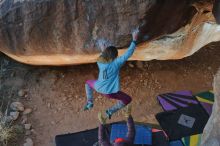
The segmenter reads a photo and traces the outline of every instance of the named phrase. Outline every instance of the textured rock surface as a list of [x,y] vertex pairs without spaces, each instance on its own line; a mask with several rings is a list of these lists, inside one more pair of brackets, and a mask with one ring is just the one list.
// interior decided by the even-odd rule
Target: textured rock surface
[[213,15],[214,15],[216,20],[219,25],[220,23],[220,1],[219,0],[215,0],[213,7]]
[[202,139],[202,146],[220,146],[220,115],[219,117],[220,109],[220,68],[219,70],[216,76],[215,76],[213,85],[214,87],[215,100],[213,108],[213,111],[211,116],[204,130],[204,131]]
[[[19,61],[30,64],[43,65],[59,65],[72,64],[89,63],[95,61],[99,51],[96,45],[97,40],[104,38],[110,41],[117,47],[124,48],[129,45],[131,37],[131,30],[139,26],[141,31],[140,40],[140,44],[134,55],[131,59],[136,60],[167,59],[178,59],[192,54],[205,45],[211,42],[220,40],[220,27],[216,23],[212,13],[212,1],[204,0],[183,0],[179,1],[173,0],[124,0],[120,1],[116,0],[94,0],[92,1],[86,0],[11,0],[2,0],[0,3],[0,50],[9,56]],[[124,52],[124,49],[120,49],[120,53]]]
[[17,120],[19,116],[19,112],[10,112],[10,116],[11,116],[13,120]]
[[12,53],[26,55],[47,54],[92,53],[95,51],[95,43],[98,38],[107,38],[114,44],[118,46],[126,46],[130,38],[130,33],[131,29],[137,27],[143,18],[148,10],[153,4],[155,0],[136,0],[138,1],[126,0],[121,1],[115,0],[92,0],[94,1],[86,0],[13,0],[4,0],[1,5],[1,20],[0,24],[1,32],[1,45],[6,49]]

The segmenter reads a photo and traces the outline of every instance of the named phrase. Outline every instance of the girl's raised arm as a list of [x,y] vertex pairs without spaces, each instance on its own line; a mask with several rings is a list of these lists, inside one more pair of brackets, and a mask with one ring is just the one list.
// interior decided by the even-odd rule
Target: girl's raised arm
[[136,43],[138,36],[139,31],[137,30],[133,32],[132,35],[133,40],[130,45],[127,51],[121,56],[115,59],[115,63],[120,67],[131,57],[136,47]]

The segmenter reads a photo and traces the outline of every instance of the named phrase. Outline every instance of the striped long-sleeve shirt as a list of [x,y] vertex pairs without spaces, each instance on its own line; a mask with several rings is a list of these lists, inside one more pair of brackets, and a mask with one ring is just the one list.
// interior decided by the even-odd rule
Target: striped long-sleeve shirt
[[97,62],[99,70],[99,74],[98,79],[95,83],[94,89],[95,88],[97,92],[105,94],[117,93],[120,89],[120,78],[119,73],[120,69],[125,62],[131,57],[136,47],[136,42],[134,41],[132,41],[127,51],[121,56],[116,58],[116,59],[109,63],[105,63]]

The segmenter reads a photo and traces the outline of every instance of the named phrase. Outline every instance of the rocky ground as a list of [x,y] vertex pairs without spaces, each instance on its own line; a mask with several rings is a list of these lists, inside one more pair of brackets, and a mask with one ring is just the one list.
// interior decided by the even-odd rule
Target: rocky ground
[[[61,67],[53,67],[31,66],[21,64],[13,61],[1,54],[1,86],[0,91],[1,99],[4,103],[20,101],[23,105],[23,109],[19,110],[19,115],[15,122],[16,124],[23,125],[24,129],[24,140],[19,140],[19,144],[23,146],[32,146],[32,140],[35,146],[50,146],[54,145],[54,139],[55,135],[79,131],[96,127],[98,123],[97,116],[98,111],[103,111],[107,108],[115,103],[115,101],[109,100],[95,93],[95,107],[90,111],[81,111],[86,100],[85,96],[84,85],[85,81],[89,79],[96,79],[98,72],[96,64]],[[156,97],[159,93],[170,92],[180,90],[190,90],[194,93],[212,89],[212,84],[213,76],[220,65],[220,44],[212,44],[196,53],[192,56],[181,60],[171,61],[130,62],[123,67],[121,73],[121,80],[122,90],[133,97],[132,105],[133,107],[133,114],[135,121],[141,122],[156,123],[154,115],[162,110],[157,102]],[[124,119],[121,112],[120,112],[108,122],[118,121]],[[24,111],[29,112],[27,115]],[[25,143],[30,145],[23,145]]]

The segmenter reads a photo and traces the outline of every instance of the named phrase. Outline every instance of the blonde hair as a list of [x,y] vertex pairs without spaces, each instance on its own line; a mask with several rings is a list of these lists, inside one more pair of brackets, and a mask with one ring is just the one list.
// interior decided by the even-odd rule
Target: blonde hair
[[103,51],[99,57],[98,56],[97,62],[106,63],[112,62],[116,57],[117,59],[118,53],[117,48],[113,46],[110,46],[108,47]]

